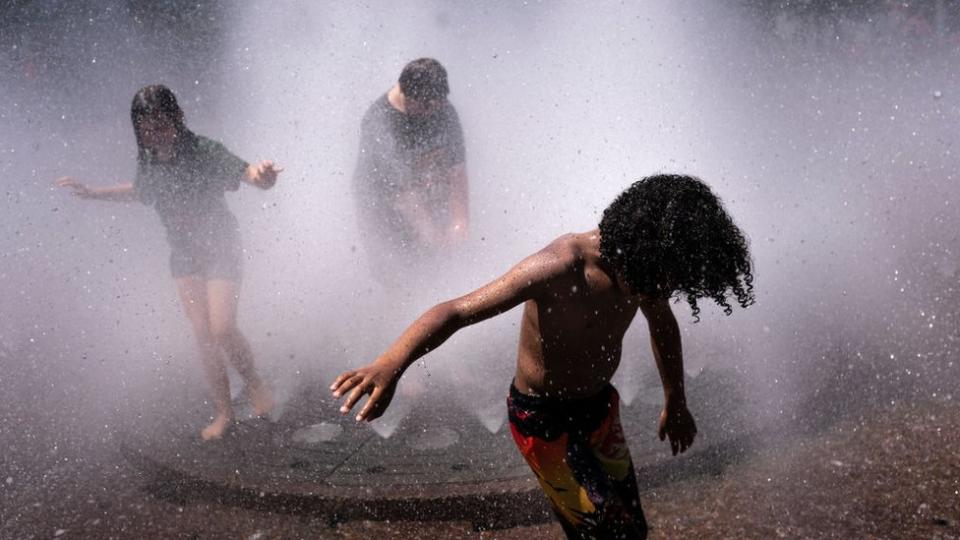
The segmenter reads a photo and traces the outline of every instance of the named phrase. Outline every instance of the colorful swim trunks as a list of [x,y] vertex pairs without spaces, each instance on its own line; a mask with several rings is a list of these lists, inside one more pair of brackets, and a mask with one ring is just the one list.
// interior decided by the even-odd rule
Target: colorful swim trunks
[[508,411],[512,434],[517,445],[551,502],[554,510],[568,538],[636,539],[646,537],[647,527],[640,501],[632,462],[619,419],[619,394],[609,383],[600,393],[589,398],[574,400],[560,400],[522,394],[512,384],[508,401]]

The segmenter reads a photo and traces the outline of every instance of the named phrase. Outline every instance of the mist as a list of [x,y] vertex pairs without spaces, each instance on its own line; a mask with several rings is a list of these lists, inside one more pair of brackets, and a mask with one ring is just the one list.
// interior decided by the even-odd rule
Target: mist
[[[833,387],[846,409],[921,395],[949,401],[959,378],[954,358],[958,253],[956,196],[959,53],[942,38],[898,33],[885,9],[771,8],[760,2],[534,2],[333,4],[258,2],[202,5],[116,2],[16,2],[3,9],[0,66],[10,76],[0,79],[0,166],[5,188],[0,217],[0,434],[15,447],[46,449],[52,462],[69,447],[82,456],[145,413],[160,414],[166,401],[200,402],[207,396],[192,337],[169,274],[164,230],[151,207],[79,200],[51,186],[58,176],[70,175],[95,186],[133,179],[136,152],[129,112],[132,95],[145,84],[166,83],[177,95],[192,131],[220,141],[249,162],[270,158],[285,168],[274,190],[243,188],[226,196],[241,225],[245,255],[239,322],[280,405],[305,385],[328,383],[343,369],[372,360],[421,312],[437,302],[470,292],[563,233],[594,229],[606,205],[633,181],[658,172],[694,174],[709,183],[752,243],[757,303],[728,315],[705,301],[699,323],[682,300],[673,306],[683,332],[686,370],[693,380],[720,372],[736,373],[746,397],[742,414],[755,427],[774,425],[794,431],[798,415],[828,413],[812,404]],[[439,59],[450,73],[451,99],[463,122],[470,184],[471,238],[447,264],[408,277],[409,288],[388,291],[373,279],[360,241],[351,187],[363,112],[395,82],[405,62],[425,55]],[[398,406],[455,387],[463,410],[500,409],[515,361],[520,309],[461,332],[411,370],[428,394],[398,398]],[[659,396],[645,323],[638,319],[628,336],[617,384],[625,396]],[[691,409],[705,397],[690,393]]]

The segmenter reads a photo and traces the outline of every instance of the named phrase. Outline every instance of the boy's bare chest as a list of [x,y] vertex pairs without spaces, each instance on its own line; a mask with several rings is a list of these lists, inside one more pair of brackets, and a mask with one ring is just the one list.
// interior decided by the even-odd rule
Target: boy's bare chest
[[547,294],[539,298],[527,309],[530,321],[544,346],[557,346],[568,349],[587,348],[619,349],[622,337],[634,318],[639,306],[637,298],[624,294],[608,275],[590,265],[573,274],[568,279],[555,282]]
[[542,338],[545,342],[574,344],[579,343],[594,343],[606,341],[615,341],[617,346],[634,318],[638,308],[637,302],[617,294],[592,294],[578,295],[574,294],[567,298],[558,298],[538,304],[536,312],[537,325]]

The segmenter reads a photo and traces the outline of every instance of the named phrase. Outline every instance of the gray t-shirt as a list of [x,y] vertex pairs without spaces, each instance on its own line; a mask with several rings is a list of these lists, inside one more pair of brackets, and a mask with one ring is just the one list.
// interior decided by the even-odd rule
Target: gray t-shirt
[[226,242],[238,241],[237,222],[227,207],[223,192],[237,190],[248,164],[230,152],[220,142],[188,133],[178,147],[175,155],[170,161],[160,161],[148,157],[140,162],[134,185],[135,194],[142,203],[154,206],[167,232],[168,239],[173,249],[208,248],[217,247]]
[[404,223],[394,205],[397,198],[408,192],[414,191],[424,195],[430,213],[441,218],[448,215],[447,203],[452,190],[447,173],[450,169],[465,162],[465,151],[462,127],[454,107],[446,99],[438,110],[428,116],[416,117],[402,113],[391,106],[385,93],[369,107],[362,121],[360,147],[357,166],[354,175],[354,186],[362,219],[369,225],[375,226],[386,239],[410,240],[409,224]]

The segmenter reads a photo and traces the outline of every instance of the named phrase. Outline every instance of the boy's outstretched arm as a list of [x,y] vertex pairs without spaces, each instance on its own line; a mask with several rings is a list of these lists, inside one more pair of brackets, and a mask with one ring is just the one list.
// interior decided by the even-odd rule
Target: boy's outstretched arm
[[417,359],[440,345],[459,329],[502,313],[535,296],[546,287],[551,278],[569,268],[569,258],[563,255],[557,241],[546,248],[522,261],[496,280],[462,297],[436,305],[427,311],[408,327],[390,348],[369,365],[341,373],[330,387],[335,397],[348,396],[340,411],[345,414],[366,394],[370,396],[357,416],[358,421],[375,419],[383,414],[390,402],[397,382],[404,371]]
[[660,439],[669,438],[673,456],[691,446],[697,432],[694,420],[687,407],[685,396],[681,338],[679,327],[670,307],[668,299],[645,299],[639,304],[648,323],[653,351],[665,393],[665,404],[659,421],[658,434]]

